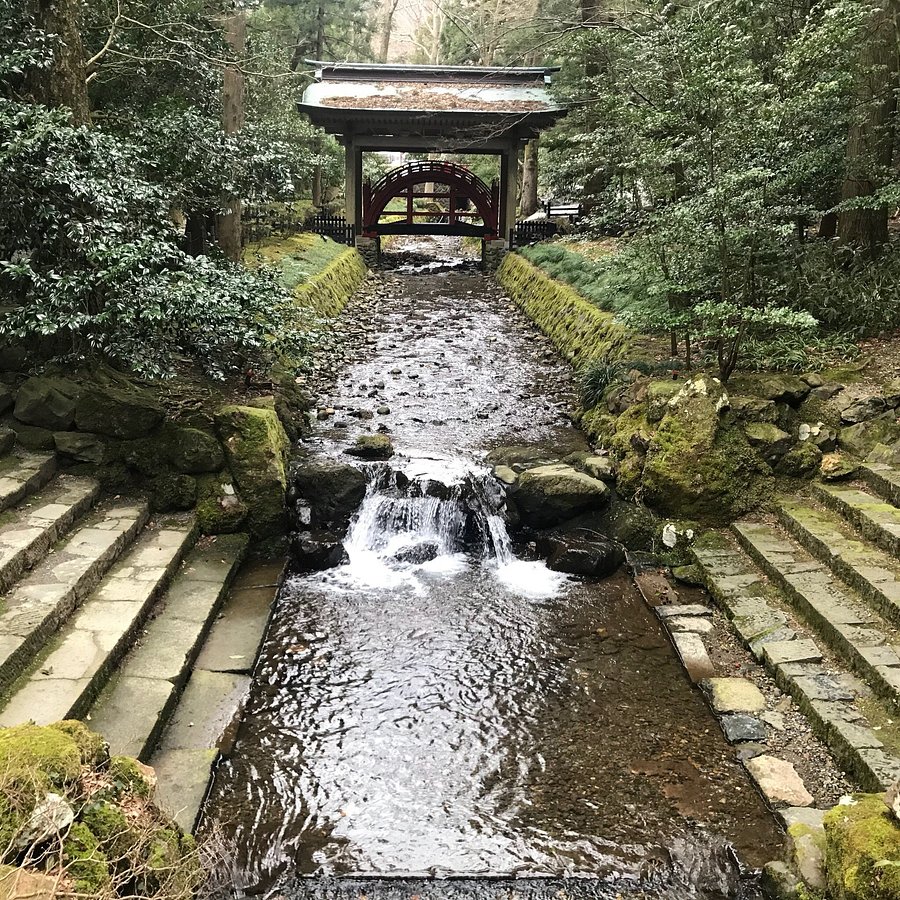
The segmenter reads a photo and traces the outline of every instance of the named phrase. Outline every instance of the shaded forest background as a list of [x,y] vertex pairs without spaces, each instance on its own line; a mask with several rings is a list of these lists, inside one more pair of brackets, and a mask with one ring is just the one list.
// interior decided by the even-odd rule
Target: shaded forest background
[[311,333],[272,274],[242,266],[242,217],[265,208],[301,219],[311,208],[339,200],[342,148],[296,113],[295,103],[312,75],[309,58],[493,65],[560,65],[556,90],[571,112],[555,129],[526,148],[521,169],[521,215],[533,213],[540,197],[575,199],[590,206],[586,237],[616,237],[615,251],[593,260],[564,246],[550,246],[545,261],[590,298],[638,328],[670,335],[672,354],[690,364],[715,362],[724,378],[738,365],[808,366],[817,353],[852,353],[858,338],[891,332],[900,322],[894,218],[900,204],[897,117],[900,29],[899,0],[723,0],[692,3],[577,0],[422,0],[267,0],[261,3],[173,0],[0,0],[0,336],[10,343],[37,341],[50,357],[75,361],[95,355],[145,375],[166,375],[185,357],[219,377],[270,364],[278,356],[302,357]]

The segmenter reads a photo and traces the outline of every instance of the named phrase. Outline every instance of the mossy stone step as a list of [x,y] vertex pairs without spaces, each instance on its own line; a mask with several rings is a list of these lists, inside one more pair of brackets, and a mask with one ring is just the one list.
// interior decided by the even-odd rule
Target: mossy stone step
[[[885,749],[879,735],[894,713],[869,694],[861,695],[860,690],[867,690],[856,679],[822,662],[817,645],[803,625],[792,623],[787,611],[791,606],[783,593],[772,586],[759,568],[724,533],[708,532],[699,538],[692,549],[708,590],[731,619],[740,636],[761,660],[783,690],[792,696],[809,720],[815,732],[828,745],[843,768],[869,790],[883,790],[900,775],[900,759]],[[773,639],[778,633],[785,636],[783,640]]]
[[900,472],[887,464],[875,463],[863,463],[859,470],[859,477],[864,481],[879,495],[896,506],[900,506]]
[[800,500],[785,499],[778,504],[779,518],[788,531],[809,551],[852,587],[894,625],[900,626],[900,562],[896,558],[864,540],[835,512],[814,507]]
[[90,710],[90,725],[107,739],[114,754],[147,759],[172,713],[200,649],[224,601],[231,583],[245,555],[248,544],[247,535],[218,536],[194,548],[187,556],[137,643],[122,661],[115,676]]
[[774,527],[764,523],[738,522],[732,526],[741,544],[766,573],[784,592],[793,607],[816,631],[833,651],[868,682],[875,692],[900,709],[900,655],[891,642],[896,639],[894,628],[866,604],[858,594],[840,580],[824,565],[791,539]]
[[0,689],[6,689],[15,681],[39,650],[95,588],[124,549],[130,545],[143,528],[149,516],[147,502],[103,504],[92,513],[36,567],[0,601]]
[[866,538],[896,556],[900,557],[900,509],[882,498],[858,489],[843,485],[813,485],[814,494],[824,503],[848,519],[860,532]]
[[152,606],[166,588],[184,555],[196,541],[196,527],[193,517],[171,518],[145,531],[107,573],[97,588],[63,626],[48,655],[41,654],[30,670],[13,687],[11,698],[0,714],[0,727],[18,725],[30,719],[41,725],[82,716],[134,639]]
[[49,550],[99,498],[100,484],[93,479],[68,476],[59,476],[40,492],[28,498],[0,517],[0,593],[7,591],[16,580],[45,557]]
[[56,454],[30,453],[23,452],[5,457],[0,462],[0,511],[8,509],[45,485],[52,479],[57,469]]

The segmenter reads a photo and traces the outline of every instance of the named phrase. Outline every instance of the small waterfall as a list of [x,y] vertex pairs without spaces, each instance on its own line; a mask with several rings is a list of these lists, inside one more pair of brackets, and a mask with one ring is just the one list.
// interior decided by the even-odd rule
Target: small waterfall
[[423,576],[451,576],[476,561],[496,572],[498,579],[518,593],[540,596],[555,594],[565,578],[546,569],[543,563],[517,560],[506,526],[504,491],[486,469],[455,460],[437,472],[414,464],[404,470],[395,470],[385,464],[367,466],[367,491],[344,540],[348,563],[324,575],[330,582],[347,586],[396,587],[406,584],[421,589]]

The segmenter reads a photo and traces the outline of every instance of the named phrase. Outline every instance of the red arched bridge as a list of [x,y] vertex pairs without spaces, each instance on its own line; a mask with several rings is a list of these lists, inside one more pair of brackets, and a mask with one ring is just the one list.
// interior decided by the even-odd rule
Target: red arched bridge
[[[499,237],[499,217],[500,193],[497,181],[489,186],[464,166],[450,162],[425,160],[411,162],[390,171],[373,185],[367,182],[363,188],[362,236],[374,237],[384,234],[435,234],[473,236],[491,240]],[[405,208],[387,209],[394,199],[405,201]],[[429,201],[424,208],[415,201]]]

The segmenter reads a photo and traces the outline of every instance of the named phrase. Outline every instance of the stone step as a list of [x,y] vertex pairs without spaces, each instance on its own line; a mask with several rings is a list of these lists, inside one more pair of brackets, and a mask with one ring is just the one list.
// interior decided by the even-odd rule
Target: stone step
[[0,728],[33,720],[41,726],[63,719],[82,717],[118,662],[126,652],[154,604],[166,588],[185,554],[196,540],[196,525],[193,517],[169,518],[146,529],[110,569],[97,588],[74,613],[51,642],[49,652],[41,653],[29,670],[12,688],[10,700],[0,714]]
[[887,464],[875,463],[862,463],[859,472],[859,477],[877,494],[894,505],[900,507],[900,472]]
[[830,510],[814,507],[802,500],[787,499],[779,502],[778,513],[782,524],[804,547],[852,587],[883,616],[895,625],[900,626],[900,560],[864,540],[840,515]]
[[48,483],[56,472],[57,462],[55,454],[18,452],[0,459],[0,512],[17,504],[27,496],[38,490]]
[[212,769],[220,755],[227,757],[236,736],[244,700],[250,684],[252,670],[271,612],[277,588],[283,575],[283,563],[255,561],[244,566],[234,583],[220,615],[215,621],[173,717],[150,760],[160,780],[156,798],[158,804],[173,815],[184,829],[193,830],[208,790]]
[[742,546],[784,593],[801,618],[811,625],[829,647],[870,684],[875,692],[900,709],[900,637],[892,625],[871,609],[855,591],[839,579],[822,563],[774,526],[755,522],[737,522],[732,527]]
[[0,520],[0,593],[6,592],[22,575],[27,569],[33,568],[68,531],[72,526],[97,501],[101,486],[94,479],[59,476],[40,492],[27,498]]
[[89,713],[91,728],[105,736],[114,754],[132,756],[146,760],[155,747],[161,733],[173,711],[196,658],[228,592],[229,587],[246,552],[248,541],[246,535],[231,535],[205,540],[191,551],[155,610],[138,641],[121,663],[106,689],[97,699]]
[[848,486],[822,484],[813,486],[814,493],[824,504],[837,511],[855,526],[864,537],[895,556],[900,556],[900,509],[882,498],[859,489]]
[[900,776],[900,728],[893,723],[894,710],[872,695],[867,686],[830,659],[815,641],[812,631],[796,619],[786,595],[775,588],[763,572],[731,538],[722,533],[708,532],[696,541],[692,551],[711,595],[730,618],[737,634],[773,675],[781,688],[791,696],[808,718],[815,732],[831,749],[840,765],[867,790],[883,791]]
[[41,648],[95,588],[124,549],[130,545],[143,528],[148,518],[148,507],[145,501],[104,503],[91,514],[37,566],[0,601],[0,690],[5,691],[21,674]]

